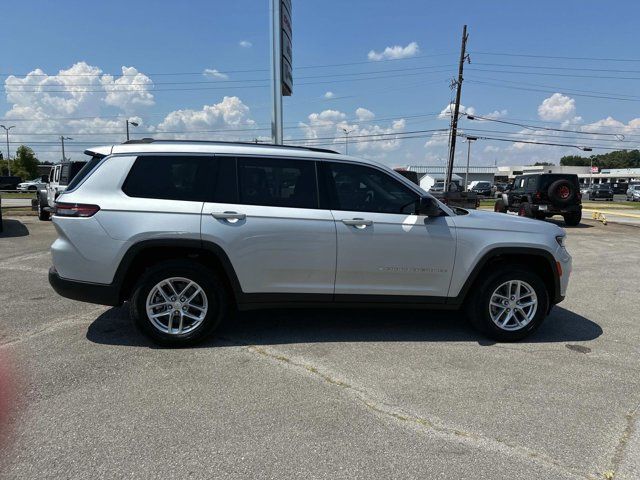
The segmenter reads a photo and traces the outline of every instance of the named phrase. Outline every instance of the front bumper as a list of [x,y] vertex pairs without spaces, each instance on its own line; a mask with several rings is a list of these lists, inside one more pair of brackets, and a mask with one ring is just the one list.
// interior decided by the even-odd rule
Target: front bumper
[[53,265],[49,270],[48,276],[50,285],[61,296],[75,300],[90,303],[112,306],[117,306],[122,303],[119,298],[119,290],[116,285],[108,284],[98,284],[61,278]]

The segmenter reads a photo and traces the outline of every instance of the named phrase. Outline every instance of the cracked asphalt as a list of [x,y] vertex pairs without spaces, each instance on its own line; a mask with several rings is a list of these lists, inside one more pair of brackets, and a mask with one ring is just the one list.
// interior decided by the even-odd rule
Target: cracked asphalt
[[640,401],[640,339],[638,265],[640,261],[640,231],[635,227],[586,221],[578,228],[568,229],[568,247],[574,258],[574,271],[568,295],[534,336],[517,344],[496,344],[473,331],[458,313],[390,310],[287,310],[246,312],[224,325],[216,338],[196,348],[176,350],[154,348],[129,323],[126,308],[109,308],[80,303],[58,297],[48,285],[46,273],[50,263],[48,248],[55,236],[52,224],[27,217],[5,220],[5,233],[0,235],[0,357],[9,363],[19,386],[9,434],[0,439],[0,478],[47,478],[412,478],[501,479],[640,478],[640,434],[637,427]]

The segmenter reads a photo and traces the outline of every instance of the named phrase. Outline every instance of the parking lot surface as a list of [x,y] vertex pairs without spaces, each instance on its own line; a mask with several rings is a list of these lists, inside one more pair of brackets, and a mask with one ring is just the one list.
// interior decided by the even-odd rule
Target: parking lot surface
[[0,456],[1,478],[421,478],[509,479],[640,478],[640,439],[637,427],[640,399],[640,324],[638,320],[640,232],[637,227],[589,222],[568,230],[568,247],[574,258],[574,272],[566,301],[557,306],[537,333],[516,344],[495,344],[471,329],[459,313],[387,310],[298,310],[245,312],[225,324],[216,338],[196,348],[175,350],[156,348],[137,332],[128,319],[126,310],[79,303],[57,296],[48,285],[49,247],[55,236],[52,223],[26,218],[5,220],[5,233],[0,235],[0,358],[8,358],[19,384],[18,406],[12,414],[13,429]]

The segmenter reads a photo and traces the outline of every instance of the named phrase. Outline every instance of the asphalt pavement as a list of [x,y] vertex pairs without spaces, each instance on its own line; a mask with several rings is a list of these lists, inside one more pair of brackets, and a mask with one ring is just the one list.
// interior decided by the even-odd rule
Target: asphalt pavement
[[194,349],[157,349],[134,329],[125,310],[79,303],[57,296],[48,285],[49,247],[55,236],[52,223],[26,217],[5,220],[5,231],[0,238],[0,358],[7,358],[19,382],[19,395],[12,416],[13,427],[0,454],[0,478],[328,478],[505,479],[640,478],[640,437],[637,427],[640,399],[640,323],[638,319],[640,236],[636,227],[587,221],[568,231],[567,245],[574,258],[574,272],[567,297],[532,337],[515,344],[497,344],[479,335],[455,312],[380,310],[284,310],[243,313],[225,324],[216,338]]

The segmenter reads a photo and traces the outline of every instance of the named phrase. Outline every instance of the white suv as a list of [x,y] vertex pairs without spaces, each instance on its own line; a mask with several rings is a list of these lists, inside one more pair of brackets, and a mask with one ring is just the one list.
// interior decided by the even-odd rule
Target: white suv
[[58,199],[53,220],[59,237],[52,245],[53,266],[49,273],[50,283],[59,294],[77,300],[115,306],[129,300],[133,321],[156,342],[167,345],[188,345],[210,334],[233,307],[243,309],[290,306],[347,306],[465,308],[474,326],[498,340],[517,340],[537,329],[554,305],[564,299],[571,268],[571,258],[564,247],[565,231],[553,224],[489,212],[450,209],[386,166],[323,149],[217,142],[163,141],[145,140],[87,150],[92,158]]

